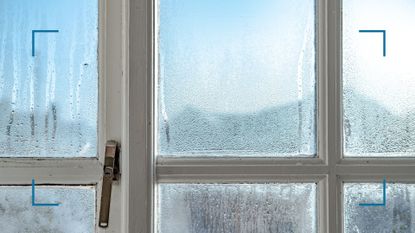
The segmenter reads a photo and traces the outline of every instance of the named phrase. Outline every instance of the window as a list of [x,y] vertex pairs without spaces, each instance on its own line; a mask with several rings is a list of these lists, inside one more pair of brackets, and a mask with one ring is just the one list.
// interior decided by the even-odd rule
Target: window
[[62,205],[58,207],[33,207],[29,196],[27,195],[31,193],[30,187],[12,186],[4,186],[0,188],[0,197],[2,217],[0,221],[0,225],[4,232],[95,232],[95,187],[67,187],[63,186],[59,187],[53,186],[44,187],[40,186],[37,191],[37,202],[42,203],[57,203],[61,202]]
[[[343,221],[344,232],[414,232],[413,220],[414,182],[413,163],[414,150],[413,109],[413,79],[415,75],[410,60],[411,55],[415,48],[411,42],[415,36],[414,31],[405,29],[414,25],[415,19],[412,13],[415,6],[414,2],[401,0],[395,1],[384,0],[380,1],[364,0],[366,1],[343,0],[343,70],[342,74],[343,94],[343,145],[345,161],[368,170],[356,172],[343,179]],[[378,175],[387,177],[387,184],[382,188],[381,179]],[[361,207],[360,203],[374,203],[379,206]]]
[[[415,169],[412,111],[414,73],[411,65],[413,50],[413,2],[408,0],[227,0],[126,0],[118,1],[84,0],[58,1],[0,0],[0,154],[0,228],[12,232],[125,232],[138,233],[213,232],[293,232],[298,233],[413,232]],[[103,171],[103,146],[109,138],[122,141],[121,180],[112,193],[109,229],[98,228],[97,223]],[[36,180],[36,196],[31,195],[30,182]],[[32,206],[33,202],[55,204],[51,206]]]
[[[130,12],[131,31],[129,39],[133,46],[130,53],[130,111],[129,130],[130,174],[137,179],[133,182],[144,191],[132,186],[130,194],[139,195],[138,200],[130,199],[136,208],[130,208],[129,229],[144,232],[251,232],[255,231],[274,232],[412,232],[412,187],[415,182],[415,162],[413,158],[413,133],[411,120],[412,86],[411,51],[413,2],[403,0],[359,0],[237,1],[169,0],[147,1],[133,0]],[[385,201],[384,207],[382,180],[386,177]],[[383,46],[383,30],[386,34],[386,46]],[[361,203],[376,203],[380,205],[366,206]],[[299,201],[303,208],[297,209]]]
[[[130,229],[145,232],[250,232],[254,231],[277,232],[318,232],[324,228],[320,216],[320,193],[325,191],[324,174],[311,175],[300,166],[293,166],[299,173],[295,179],[289,175],[291,163],[303,162],[317,167],[322,166],[323,160],[319,151],[318,120],[319,112],[317,80],[323,78],[319,74],[319,17],[321,4],[312,0],[284,1],[233,1],[229,2],[194,0],[180,1],[162,0],[153,2],[146,18],[142,11],[131,13],[131,23],[151,19],[152,35],[142,35],[143,27],[133,27],[129,38],[137,50],[130,51],[130,67],[139,68],[130,71],[130,138],[134,143],[129,143],[130,177],[135,177],[134,185],[150,188],[144,192],[138,192],[141,197],[135,208],[130,208]],[[135,2],[136,9],[146,9],[145,2]],[[145,204],[148,199],[152,203],[151,207]],[[149,37],[152,45],[147,45]],[[143,54],[149,55],[143,60]]]
[[[0,0],[0,209],[0,228],[2,232],[42,232],[83,233],[105,232],[97,224],[102,182],[105,142],[110,139],[121,140],[121,133],[117,130],[122,127],[119,106],[121,102],[122,65],[122,61],[114,57],[122,57],[121,28],[114,25],[121,25],[121,2],[111,2],[96,0],[65,0],[57,1],[41,0],[37,1],[25,0]],[[120,232],[120,211],[115,207],[111,215],[109,231]],[[119,188],[114,187],[113,199],[120,199]]]
[[[249,157],[253,158],[298,157],[312,158],[316,156],[316,109],[315,92],[316,88],[315,45],[315,4],[313,0],[283,1],[215,1],[193,0],[181,1],[159,0],[156,18],[156,64],[157,90],[155,98],[156,103],[157,135],[155,140],[156,150],[154,155],[159,163],[165,158],[175,159],[196,158],[203,158]],[[158,201],[155,232],[247,232],[257,231],[280,232],[317,232],[317,208],[316,183],[309,182],[284,184],[277,182],[267,184],[247,183],[242,180],[226,184],[212,184],[178,183],[156,184],[159,189],[155,196]],[[303,210],[296,202],[304,203],[307,208]],[[172,209],[176,212],[173,216]]]
[[[414,102],[414,80],[415,72],[411,65],[410,58],[415,48],[411,42],[415,37],[415,32],[404,29],[411,27],[415,21],[412,13],[415,6],[411,1],[364,1],[344,0],[343,5],[343,64],[344,132],[344,141],[345,155],[356,157],[410,157],[414,156],[415,146],[413,111]],[[380,29],[386,32],[359,34],[359,30]],[[369,10],[373,12],[369,14],[364,12]],[[401,17],[395,17],[398,13]],[[385,33],[385,41],[382,37]]]
[[315,13],[314,0],[278,1],[273,0],[257,2],[251,1],[214,1],[194,0],[178,1],[160,0],[158,4],[156,49],[158,56],[157,74],[158,80],[157,111],[158,117],[158,155],[167,157],[176,156],[229,156],[248,157],[254,156],[287,157],[299,156],[312,157],[316,155],[315,117],[316,113],[315,96]]
[[157,225],[160,232],[166,232],[170,233],[181,232],[251,232],[255,231],[276,232],[317,232],[316,221],[316,184],[301,184],[291,183],[289,184],[177,184],[162,184],[160,188],[159,221]]
[[382,186],[380,185],[364,183],[352,184],[348,183],[344,185],[344,201],[345,211],[344,215],[345,222],[344,224],[345,232],[357,232],[361,231],[366,232],[412,232],[414,228],[414,204],[413,204],[415,188],[414,184],[407,184],[397,183],[388,185],[386,194],[387,198],[387,202],[385,207],[381,206],[372,208],[362,207],[358,204],[367,202],[374,203],[382,203]]
[[[97,157],[98,77],[98,0],[78,1],[42,1],[38,2],[28,1],[10,1],[2,0],[1,14],[4,18],[1,30],[3,31],[2,41],[1,84],[1,109],[0,127],[3,131],[0,135],[0,156],[6,157]],[[58,32],[50,33],[40,31],[52,29]]]

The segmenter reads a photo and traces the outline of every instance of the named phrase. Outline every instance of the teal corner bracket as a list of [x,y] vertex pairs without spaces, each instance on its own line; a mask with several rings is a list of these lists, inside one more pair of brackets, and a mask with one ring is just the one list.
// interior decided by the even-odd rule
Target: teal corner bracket
[[39,207],[43,206],[44,207],[55,207],[60,205],[60,203],[36,203],[35,200],[35,179],[32,179],[32,206]]
[[382,206],[385,207],[386,205],[386,179],[384,176],[383,181],[383,202],[381,203],[359,203],[359,206],[366,207]]

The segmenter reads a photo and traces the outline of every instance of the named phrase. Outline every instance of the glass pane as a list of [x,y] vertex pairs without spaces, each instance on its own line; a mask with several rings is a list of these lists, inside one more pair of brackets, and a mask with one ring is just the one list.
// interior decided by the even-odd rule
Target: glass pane
[[[415,23],[415,2],[411,0],[343,0],[343,57],[344,139],[345,156],[353,156],[368,157],[373,156],[382,157],[415,156],[415,70],[413,66],[413,55],[415,51],[415,31],[411,29]],[[383,32],[359,32],[359,30],[386,30],[385,56],[383,56]]]
[[212,232],[241,233],[261,232],[266,233],[310,233],[317,232],[316,227],[316,184],[292,184],[163,184],[159,186],[158,233],[208,233]]
[[277,156],[284,157],[297,156],[312,157],[316,154],[315,117],[315,11],[314,0],[243,0],[159,0],[158,77],[158,109],[159,117],[158,132],[159,154],[163,156],[203,155],[234,156]]
[[[98,0],[61,0],[57,1],[43,0],[0,0],[0,153],[0,157],[91,157],[96,156],[97,130],[98,71],[97,66],[98,30]],[[32,30],[56,30],[60,32],[34,32],[34,54],[32,54]]]
[[382,184],[366,183],[352,184],[344,184],[344,223],[345,233],[409,233],[415,232],[415,184],[387,184],[386,193],[386,206],[359,206],[360,203],[382,203],[383,195],[383,191]]
[[35,191],[36,203],[60,203],[60,206],[50,207],[32,206],[31,199],[31,187],[20,187],[0,186],[0,228],[2,232],[39,233],[91,233],[95,232],[95,189],[92,187],[61,187],[51,186],[47,187],[37,186]]

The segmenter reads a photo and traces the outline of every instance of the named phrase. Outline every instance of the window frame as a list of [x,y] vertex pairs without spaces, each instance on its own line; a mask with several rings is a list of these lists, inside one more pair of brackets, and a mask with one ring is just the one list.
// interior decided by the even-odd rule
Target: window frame
[[157,122],[154,118],[155,114],[155,70],[156,65],[154,36],[156,31],[155,14],[158,0],[127,0],[129,34],[127,38],[127,64],[128,76],[126,84],[127,90],[125,94],[126,108],[124,149],[128,155],[126,188],[125,202],[129,207],[124,213],[125,232],[155,233],[157,183],[192,182],[204,183],[216,182],[220,183],[233,182],[314,182],[318,184],[317,208],[318,212],[318,233],[343,232],[343,182],[371,182],[380,183],[383,177],[387,177],[387,182],[415,182],[415,158],[348,158],[343,156],[342,90],[342,0],[316,0],[318,22],[316,27],[317,43],[316,59],[317,69],[317,103],[318,108],[317,121],[317,157],[313,158],[216,158],[164,158],[155,160],[155,136],[154,127]]
[[125,59],[120,59],[125,54],[123,37],[125,33],[125,22],[123,17],[125,0],[119,1],[113,1],[98,0],[98,5],[98,95],[97,130],[97,157],[67,157],[63,158],[49,157],[26,157],[22,158],[4,157],[0,158],[0,184],[7,186],[11,185],[30,186],[33,177],[36,181],[36,185],[71,186],[87,185],[94,186],[96,191],[95,216],[95,232],[99,233],[104,232],[119,232],[121,228],[121,205],[113,206],[121,202],[122,193],[121,186],[116,183],[113,187],[112,198],[112,206],[110,214],[110,222],[108,228],[99,228],[98,223],[103,172],[104,153],[106,141],[111,139],[121,141],[122,137],[122,108],[122,89],[125,76],[123,71]]

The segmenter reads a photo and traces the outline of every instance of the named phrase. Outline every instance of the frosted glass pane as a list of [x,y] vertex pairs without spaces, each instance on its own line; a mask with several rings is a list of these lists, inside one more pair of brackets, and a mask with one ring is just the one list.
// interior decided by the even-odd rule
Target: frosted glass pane
[[317,232],[316,225],[317,218],[316,201],[316,184],[292,184],[163,184],[159,186],[158,233],[250,233],[254,232],[271,233],[310,233]]
[[[413,64],[413,55],[415,51],[415,31],[412,30],[415,23],[415,1],[409,0],[343,0],[343,44],[344,130],[344,146],[346,156],[372,157],[370,156],[382,157],[415,156],[415,71]],[[383,56],[383,33],[359,33],[359,30],[386,30],[386,56]]]
[[316,154],[315,91],[315,0],[226,0],[159,0],[158,75],[158,151],[161,156],[206,155],[227,156],[277,156],[284,157],[297,156],[312,157]]
[[36,187],[36,203],[60,203],[60,206],[54,207],[33,207],[31,201],[31,187],[20,187],[0,186],[0,226],[1,232],[18,233],[95,233],[95,189],[91,187],[43,187],[45,186]]
[[411,233],[415,232],[415,184],[387,184],[387,196],[386,206],[370,207],[359,206],[359,203],[382,203],[383,195],[382,184],[366,183],[353,184],[349,183],[344,185],[344,223],[345,233]]
[[[91,157],[96,156],[97,133],[98,71],[97,67],[98,29],[98,0],[0,0],[0,153],[0,157]],[[35,57],[32,56],[32,30],[59,30],[59,33],[35,33]]]

